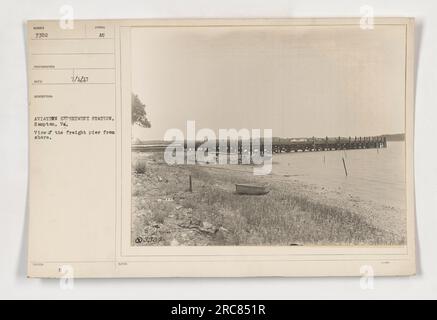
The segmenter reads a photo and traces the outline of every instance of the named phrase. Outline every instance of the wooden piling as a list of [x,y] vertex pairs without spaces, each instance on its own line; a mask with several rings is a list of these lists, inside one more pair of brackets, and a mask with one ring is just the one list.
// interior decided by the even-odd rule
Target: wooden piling
[[348,174],[345,162],[344,158],[342,158],[342,160],[343,164],[346,177],[348,176]]

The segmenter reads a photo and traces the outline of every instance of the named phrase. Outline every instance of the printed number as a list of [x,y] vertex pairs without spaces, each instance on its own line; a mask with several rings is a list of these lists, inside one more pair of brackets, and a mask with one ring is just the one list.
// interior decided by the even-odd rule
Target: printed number
[[43,38],[47,38],[48,37],[48,33],[36,33],[35,36],[37,39]]

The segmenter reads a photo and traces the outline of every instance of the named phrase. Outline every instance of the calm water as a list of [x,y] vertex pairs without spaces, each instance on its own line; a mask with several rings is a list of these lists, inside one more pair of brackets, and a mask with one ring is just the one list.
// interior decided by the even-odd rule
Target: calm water
[[[329,189],[352,194],[365,200],[369,200],[403,209],[405,208],[405,142],[389,142],[386,149],[373,149],[319,152],[304,152],[274,155],[273,164],[273,174],[277,175],[290,176],[294,179],[323,186]],[[344,158],[348,173],[346,178],[342,158]]]
[[[330,190],[359,197],[363,200],[368,200],[381,205],[392,206],[401,210],[405,210],[405,142],[388,142],[387,148],[377,149],[344,150],[340,151],[286,153],[273,155],[273,168],[272,173],[276,176],[282,176],[284,180],[293,179],[323,187]],[[147,157],[151,153],[134,152],[135,156],[133,161]],[[346,178],[342,158],[344,158],[348,173]],[[239,170],[237,165],[233,170]],[[246,167],[245,170],[251,170]]]

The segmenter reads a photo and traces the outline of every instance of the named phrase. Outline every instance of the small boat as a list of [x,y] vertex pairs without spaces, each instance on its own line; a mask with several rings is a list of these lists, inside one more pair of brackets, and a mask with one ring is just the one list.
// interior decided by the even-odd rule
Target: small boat
[[254,195],[263,195],[268,193],[269,191],[266,186],[261,186],[245,184],[236,184],[236,192],[237,194]]

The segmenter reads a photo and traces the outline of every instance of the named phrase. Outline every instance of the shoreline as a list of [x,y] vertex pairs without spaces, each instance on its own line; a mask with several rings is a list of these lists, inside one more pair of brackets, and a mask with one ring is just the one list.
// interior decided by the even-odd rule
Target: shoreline
[[[292,176],[271,174],[267,176],[253,176],[251,165],[181,165],[169,166],[162,161],[162,153],[133,153],[132,190],[132,212],[133,218],[132,245],[400,245],[406,243],[399,223],[392,223],[393,217],[402,213],[396,208],[380,208],[376,203],[372,203],[350,194],[343,194],[320,185],[305,183]],[[235,183],[265,184],[270,190],[269,194],[262,196],[248,196],[235,194]],[[190,174],[193,182],[193,192],[188,192],[188,181]],[[143,173],[134,173],[139,162],[144,169]]]

